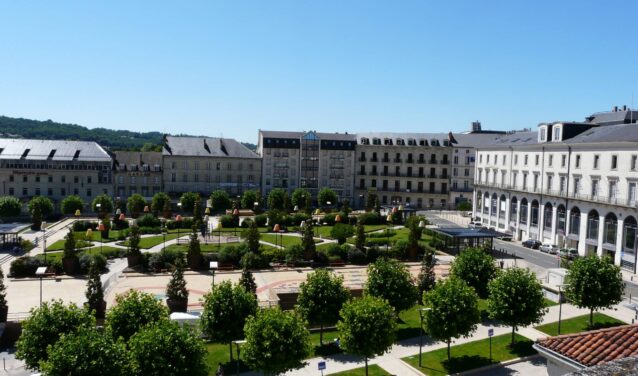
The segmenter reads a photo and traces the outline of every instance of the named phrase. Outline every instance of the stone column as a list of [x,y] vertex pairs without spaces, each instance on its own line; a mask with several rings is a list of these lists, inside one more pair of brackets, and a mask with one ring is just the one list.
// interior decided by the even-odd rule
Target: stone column
[[566,209],[566,214],[565,221],[566,219],[565,234],[566,239],[571,230],[571,224],[570,218],[571,210],[570,209]]
[[509,229],[510,217],[511,216],[510,209],[511,209],[510,204],[511,206],[510,198],[506,198],[505,203],[506,208],[505,213],[505,228],[508,229]]
[[472,205],[472,219],[478,215],[476,215],[477,211],[477,193],[476,189],[473,190]]
[[578,247],[579,255],[584,257],[586,250],[587,227],[588,217],[588,213],[586,212],[581,212],[580,217],[580,223],[579,240]]
[[600,258],[601,257],[603,253],[602,242],[603,244],[604,230],[604,223],[605,217],[603,216],[599,216],[598,230],[597,249],[597,254]]
[[531,224],[532,212],[531,202],[528,201],[527,210],[527,232],[528,238],[529,238],[531,234],[530,233]]
[[515,222],[515,230],[516,234],[515,234],[514,238],[519,241],[521,240],[519,237],[520,219],[521,201],[519,200],[517,200],[517,208]]
[[621,264],[621,258],[623,247],[623,240],[624,220],[622,219],[618,219],[617,224],[617,229],[615,247],[616,251],[615,253],[614,262],[617,266]]
[[551,240],[552,244],[556,244],[557,236],[557,207],[555,204],[552,209],[552,217],[551,236]]

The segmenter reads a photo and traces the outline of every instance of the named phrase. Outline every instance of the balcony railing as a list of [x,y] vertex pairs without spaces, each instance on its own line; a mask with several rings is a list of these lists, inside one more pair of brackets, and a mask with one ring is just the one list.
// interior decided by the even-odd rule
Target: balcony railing
[[394,163],[402,163],[402,159],[400,158],[396,158],[392,161],[394,161]]
[[383,157],[382,162],[387,163],[391,162],[390,161],[390,159],[388,158],[384,158]]

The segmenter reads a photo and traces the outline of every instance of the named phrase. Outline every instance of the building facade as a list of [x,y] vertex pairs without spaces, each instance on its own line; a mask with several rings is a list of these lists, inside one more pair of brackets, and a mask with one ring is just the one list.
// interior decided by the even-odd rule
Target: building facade
[[291,194],[296,188],[303,188],[308,190],[315,200],[320,189],[326,187],[331,188],[338,196],[340,201],[349,200],[352,206],[354,195],[354,180],[356,136],[348,134],[335,134],[311,132],[296,132],[270,131],[260,130],[257,148],[257,154],[262,157],[262,192],[266,197],[273,188],[284,188]]
[[162,164],[162,152],[144,152],[116,151],[114,154],[114,195],[120,199],[125,200],[133,194],[140,194],[148,200],[155,194],[163,190],[162,183],[163,179]]
[[614,111],[592,115],[583,122],[560,122],[540,124],[537,131],[516,133],[501,137],[491,145],[482,147],[477,156],[473,213],[487,226],[502,231],[511,232],[514,238],[520,240],[531,238],[565,247],[577,248],[581,256],[593,254],[609,255],[619,266],[636,273],[636,239],[638,167],[638,125],[633,119],[638,118],[638,111],[618,110]]
[[225,190],[231,197],[240,196],[245,190],[259,189],[261,181],[261,158],[256,154],[234,139],[222,138],[192,137],[180,137],[166,136],[164,142],[162,156],[163,189],[174,198],[185,192],[197,192],[206,197],[216,190]]
[[[48,197],[57,204],[66,197],[70,195],[78,195],[87,203],[91,202],[96,195],[103,194],[113,195],[113,161],[110,155],[100,146],[94,142],[23,139],[12,139],[2,138],[0,142],[0,195],[11,195],[26,201],[32,197],[40,195]],[[58,204],[55,211],[59,210]]]

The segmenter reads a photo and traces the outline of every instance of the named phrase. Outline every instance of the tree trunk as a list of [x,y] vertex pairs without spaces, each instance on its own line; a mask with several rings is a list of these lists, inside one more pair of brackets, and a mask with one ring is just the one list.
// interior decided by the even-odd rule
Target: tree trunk
[[450,354],[450,349],[451,339],[448,339],[447,344],[447,354],[448,360],[449,362],[451,357]]
[[593,326],[593,310],[594,312],[593,308],[591,309],[590,310],[590,330]]
[[324,345],[323,344],[323,326],[324,328],[323,321],[320,325],[320,346]]
[[230,357],[230,361],[232,364],[233,360],[233,355],[232,346],[232,342],[229,342]]
[[365,375],[368,376],[368,358],[366,357],[364,358],[365,366]]
[[516,327],[514,326],[512,326],[511,344],[511,346],[513,346],[515,342],[515,333]]

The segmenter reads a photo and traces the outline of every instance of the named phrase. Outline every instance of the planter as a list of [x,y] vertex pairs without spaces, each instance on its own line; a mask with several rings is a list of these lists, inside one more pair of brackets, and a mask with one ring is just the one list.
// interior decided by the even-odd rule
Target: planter
[[171,313],[176,312],[186,312],[187,310],[187,306],[188,300],[186,299],[168,299],[167,298],[166,303]]
[[8,306],[0,306],[0,323],[4,323],[7,321],[8,311]]
[[128,267],[131,268],[132,268],[140,264],[141,264],[142,258],[142,254],[140,253],[136,254],[128,254],[127,257]]
[[64,273],[68,275],[73,275],[77,273],[79,269],[79,260],[77,256],[73,256],[71,257],[66,257],[62,259]]

